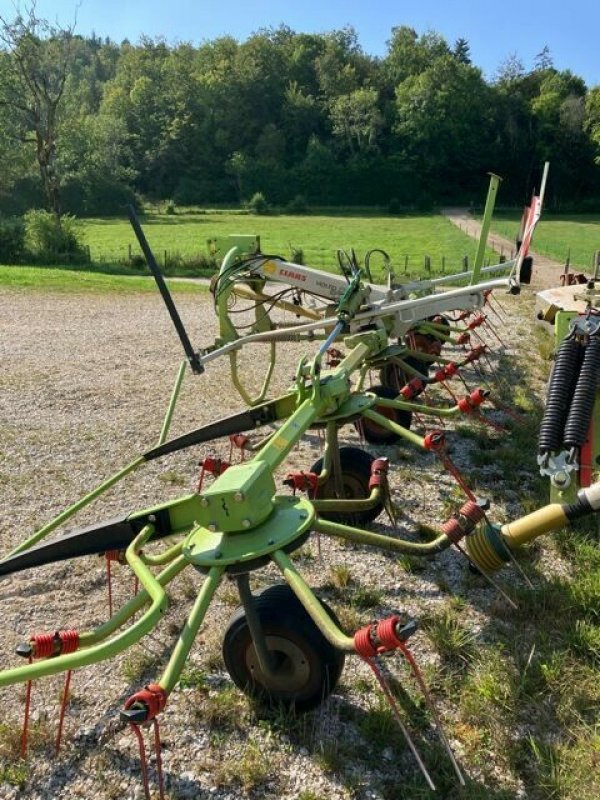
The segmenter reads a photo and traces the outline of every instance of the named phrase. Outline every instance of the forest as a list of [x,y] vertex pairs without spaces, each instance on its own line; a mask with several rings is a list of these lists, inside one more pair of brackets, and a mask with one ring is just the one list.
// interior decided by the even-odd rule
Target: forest
[[572,71],[556,69],[546,46],[527,70],[516,55],[508,56],[491,80],[471,60],[468,40],[449,42],[436,32],[421,33],[402,25],[392,28],[384,57],[372,57],[361,48],[355,29],[343,28],[320,34],[298,33],[286,27],[258,31],[241,43],[227,36],[195,45],[142,38],[138,43],[88,36],[28,16],[0,23],[0,211],[14,216],[36,206],[83,216],[115,215],[135,196],[182,205],[240,204],[259,191],[274,206],[300,211],[309,206],[376,206],[401,209],[425,209],[445,203],[479,203],[489,170],[503,176],[502,202],[522,204],[539,179],[539,168],[546,159],[553,164],[548,206],[557,210],[595,210],[600,204],[600,86],[590,87]]

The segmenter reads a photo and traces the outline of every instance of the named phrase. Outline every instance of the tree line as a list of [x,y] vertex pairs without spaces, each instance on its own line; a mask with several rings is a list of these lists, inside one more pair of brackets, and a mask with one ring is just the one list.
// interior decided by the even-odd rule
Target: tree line
[[196,45],[143,38],[137,45],[92,35],[87,37],[37,18],[34,6],[14,20],[0,19],[0,210],[15,214],[41,205],[59,214],[99,215],[119,213],[134,194],[181,205],[242,202],[258,191],[275,205],[370,205],[423,208],[443,202],[466,203],[481,201],[489,170],[503,176],[502,201],[522,203],[539,180],[539,168],[546,159],[552,163],[549,203],[557,209],[592,208],[600,205],[600,85],[592,88],[570,70],[557,70],[546,47],[528,70],[516,56],[508,57],[491,81],[471,61],[468,42],[462,38],[452,44],[435,31],[421,34],[406,26],[393,27],[384,57],[365,54],[352,27],[319,34],[298,33],[285,26],[259,31],[241,43],[228,36]]

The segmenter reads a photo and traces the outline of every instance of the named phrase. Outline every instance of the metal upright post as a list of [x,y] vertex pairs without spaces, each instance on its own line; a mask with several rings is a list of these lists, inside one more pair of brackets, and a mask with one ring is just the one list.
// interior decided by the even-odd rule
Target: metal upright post
[[471,280],[471,285],[479,283],[481,269],[483,265],[488,236],[495,204],[497,193],[501,178],[493,173],[490,173],[490,182],[485,207],[478,247],[473,268],[473,272]]

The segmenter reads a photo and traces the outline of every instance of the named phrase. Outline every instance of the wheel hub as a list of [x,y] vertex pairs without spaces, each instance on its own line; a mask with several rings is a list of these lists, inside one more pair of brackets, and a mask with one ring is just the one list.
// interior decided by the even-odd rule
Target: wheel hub
[[310,666],[303,651],[293,642],[286,638],[274,635],[266,635],[265,639],[267,647],[271,655],[272,666],[270,675],[266,675],[261,669],[253,643],[250,643],[246,653],[246,664],[249,671],[255,681],[270,690],[283,691],[292,693],[301,691],[308,681],[310,676]]

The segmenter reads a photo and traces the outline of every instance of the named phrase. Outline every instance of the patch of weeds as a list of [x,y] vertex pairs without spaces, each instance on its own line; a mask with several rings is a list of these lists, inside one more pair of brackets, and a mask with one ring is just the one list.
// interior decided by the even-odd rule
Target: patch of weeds
[[600,626],[581,620],[576,620],[575,625],[569,637],[569,641],[574,651],[583,656],[600,670]]
[[7,759],[12,759],[17,758],[20,752],[21,738],[21,728],[15,720],[14,722],[8,722],[0,723],[0,758]]
[[511,714],[515,709],[514,686],[515,678],[514,669],[503,648],[499,646],[485,652],[481,658],[475,663],[472,671],[466,681],[460,699],[461,709],[467,720],[476,723],[481,723],[485,721],[493,723],[498,719],[498,709]]
[[181,589],[183,594],[186,599],[190,600],[196,598],[198,593],[198,588],[197,584],[193,579],[188,571],[185,571],[182,576],[181,581]]
[[352,606],[364,610],[373,608],[378,606],[381,604],[383,595],[382,591],[371,587],[357,586],[350,594],[349,600]]
[[328,800],[328,796],[309,790],[302,790],[298,795],[297,800]]
[[158,478],[161,482],[177,486],[183,486],[188,484],[189,480],[187,476],[181,474],[174,470],[168,470],[158,475]]
[[22,791],[25,787],[29,774],[29,768],[28,764],[23,762],[24,763],[10,764],[0,764],[0,784],[6,784],[16,787]]
[[538,352],[543,361],[548,362],[553,358],[555,350],[555,343],[554,338],[549,331],[536,324],[533,330],[534,335],[534,339],[536,343]]
[[316,762],[323,771],[335,774],[343,774],[345,766],[351,761],[356,754],[351,749],[346,741],[338,739],[327,738],[319,742],[318,747],[314,754]]
[[486,466],[494,464],[496,460],[494,454],[488,450],[478,449],[473,452],[470,456],[472,462],[475,466],[480,467]]
[[155,654],[149,652],[140,647],[129,650],[122,664],[122,673],[124,678],[130,683],[134,683],[140,681],[144,674],[157,664],[157,658]]
[[268,753],[261,748],[260,744],[254,741],[248,741],[241,757],[237,755],[221,761],[215,772],[215,779],[218,784],[225,785],[240,784],[248,792],[258,787],[271,777],[272,770]]
[[423,627],[442,658],[452,661],[460,661],[467,664],[473,659],[475,648],[475,636],[461,621],[456,611],[450,608],[446,608],[440,612],[424,618]]
[[600,734],[591,730],[577,730],[577,735],[572,742],[549,742],[533,736],[528,737],[521,749],[521,768],[526,775],[531,789],[529,796],[536,798],[565,798],[581,800],[595,800],[600,794]]
[[226,605],[232,607],[237,607],[240,603],[239,593],[234,585],[227,585],[219,592],[219,599]]
[[427,568],[426,560],[425,558],[408,554],[401,554],[396,560],[397,565],[409,574],[419,573],[425,571]]
[[334,610],[340,622],[341,627],[343,631],[349,634],[353,634],[364,625],[364,619],[358,610],[352,606],[344,605],[336,605]]
[[315,559],[313,551],[310,544],[305,544],[295,552],[295,558],[306,561],[311,561]]
[[550,657],[539,663],[540,680],[543,684],[541,691],[542,697],[552,697],[552,709],[563,726],[570,727],[582,722],[593,722],[597,715],[597,710],[600,706],[600,686],[598,680],[597,670],[579,661],[567,652],[554,652]]
[[209,727],[218,729],[222,732],[243,729],[248,719],[248,704],[243,694],[236,688],[232,686],[226,686],[219,691],[204,695],[196,711],[198,717],[204,721]]
[[196,666],[186,665],[180,676],[179,685],[182,688],[193,688],[202,691],[207,691],[206,676],[204,671]]
[[347,587],[353,582],[352,576],[350,570],[346,565],[341,564],[339,565],[333,565],[329,567],[329,572],[331,577],[331,581],[334,586],[339,589]]
[[358,676],[352,685],[353,690],[358,694],[366,694],[368,695],[372,693],[374,688],[373,681],[362,676]]

